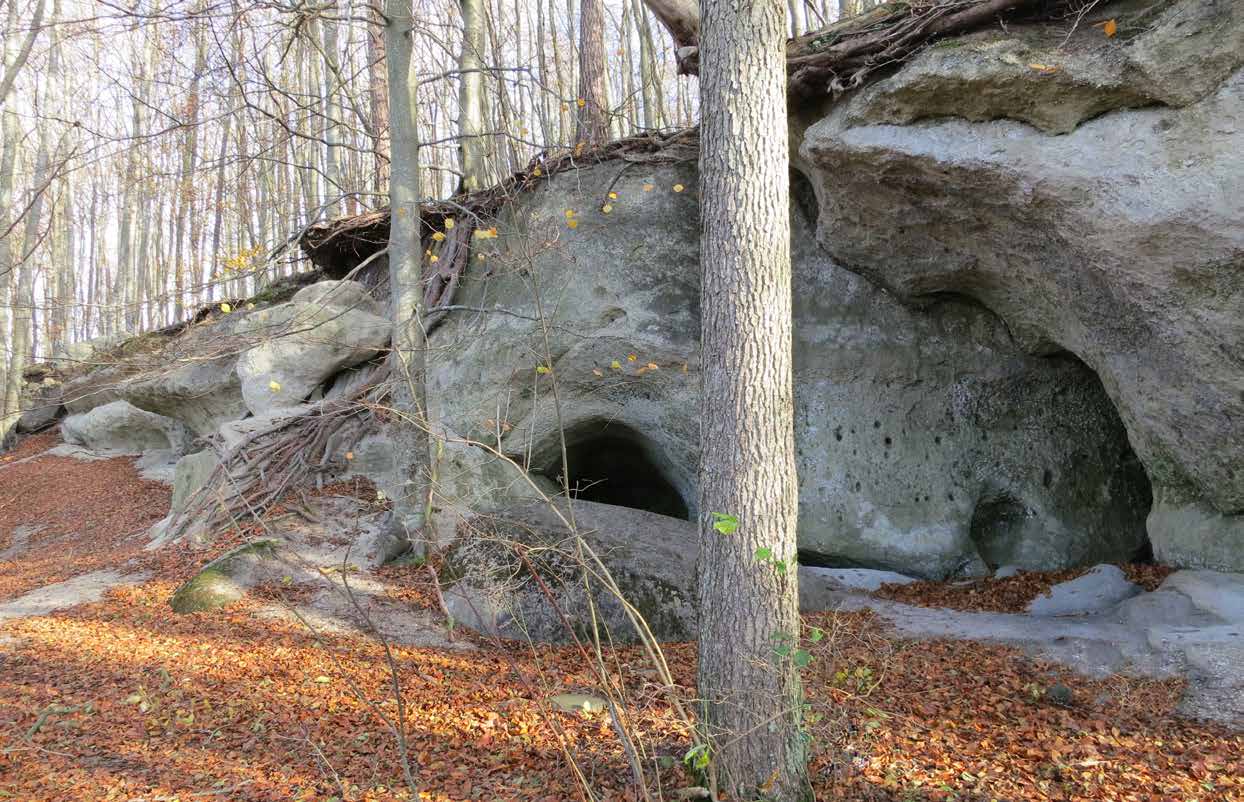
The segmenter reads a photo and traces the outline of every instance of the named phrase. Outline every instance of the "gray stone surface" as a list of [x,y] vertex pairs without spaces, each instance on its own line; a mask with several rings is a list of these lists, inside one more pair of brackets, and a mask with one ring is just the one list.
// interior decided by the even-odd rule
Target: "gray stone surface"
[[33,590],[18,597],[0,602],[0,620],[47,615],[58,610],[65,609],[81,604],[99,601],[108,589],[127,584],[137,584],[147,578],[145,574],[127,574],[117,570],[98,570]]
[[[835,263],[813,242],[810,186],[797,182],[798,208],[792,215],[795,300],[796,435],[800,482],[799,546],[822,564],[889,569],[920,577],[981,574],[1004,562],[1044,569],[1130,558],[1143,543],[1148,485],[1115,412],[1092,372],[1073,359],[1049,359],[1023,355],[1000,319],[962,300],[946,299],[925,309],[912,309]],[[531,469],[550,490],[561,473],[559,415],[567,433],[573,480],[597,480],[585,498],[694,517],[699,421],[698,209],[693,194],[671,192],[673,184],[697,185],[693,164],[628,169],[618,180],[613,165],[581,169],[519,198],[498,224],[499,239],[483,242],[487,260],[467,274],[456,300],[475,311],[454,313],[433,336],[428,385],[432,416],[449,437],[440,471],[442,496],[478,510],[532,490],[488,452],[461,441],[487,442]],[[608,215],[596,211],[599,196],[611,185],[619,196]],[[550,355],[545,356],[536,292],[550,325]],[[553,405],[553,377],[559,382],[560,411]],[[566,226],[566,210],[576,211],[577,228]]]
[[63,413],[63,387],[61,382],[51,377],[47,377],[37,384],[25,386],[21,403],[21,415],[17,423],[17,431],[24,434],[36,432],[49,426]]
[[[588,591],[583,587],[586,574],[602,637],[632,643],[636,632],[619,599],[591,572],[585,572],[577,558],[577,542],[548,504],[515,505],[490,516],[478,516],[464,523],[442,570],[445,604],[456,623],[492,636],[550,642],[569,641],[566,622],[581,636],[592,627]],[[638,610],[655,636],[663,640],[688,640],[695,634],[694,585],[696,530],[692,523],[632,509],[576,500],[573,505],[576,524],[585,544],[605,564],[625,599]],[[526,551],[526,562],[516,557],[511,542],[534,547]],[[552,591],[556,607],[547,598],[540,583]],[[532,578],[533,571],[541,577],[541,583]]]
[[178,421],[139,409],[124,401],[115,401],[82,414],[70,416],[64,420],[61,430],[64,440],[69,444],[82,446],[95,451],[118,454],[138,454],[148,451],[168,451],[178,455],[184,453],[194,439],[192,433]]
[[1035,616],[1071,616],[1102,612],[1141,592],[1142,588],[1127,580],[1122,570],[1113,565],[1100,565],[1071,580],[1056,584],[1028,604],[1027,611]]
[[1232,572],[1244,571],[1244,514],[1225,515],[1204,501],[1192,500],[1181,503],[1169,501],[1160,492],[1146,521],[1155,559],[1164,564]]
[[[369,360],[387,346],[390,334],[390,324],[386,319],[360,309],[292,302],[252,313],[248,317],[248,333],[259,341],[243,353],[237,363],[236,369],[246,407],[254,414],[261,415],[300,404],[327,379],[341,370]],[[299,294],[314,290],[319,285],[311,285]]]
[[[1166,509],[1154,519],[1156,540],[1183,564],[1239,567],[1217,552],[1198,559],[1196,543],[1181,546],[1163,533],[1164,515],[1186,505],[1230,517],[1244,511],[1244,365],[1238,357],[1244,340],[1244,269],[1244,160],[1244,73],[1239,70],[1244,16],[1239,3],[1181,0],[1162,8],[1115,41],[1088,27],[1075,48],[1094,48],[1085,59],[1124,59],[1122,70],[1178,107],[1120,108],[1083,121],[1058,137],[1008,118],[979,122],[919,113],[917,92],[907,94],[909,124],[869,123],[886,115],[869,105],[884,88],[850,98],[807,129],[798,152],[819,196],[818,239],[835,259],[911,303],[927,304],[949,296],[970,298],[999,314],[1020,345],[1033,354],[1073,352],[1100,376]],[[1041,86],[1048,77],[1030,69],[1005,83],[1014,97],[1057,103]],[[1234,518],[1222,517],[1216,525],[1220,537],[1239,542]],[[1202,516],[1199,540],[1212,542],[1211,518]]]
[[[1239,617],[1239,599],[1244,598],[1244,575],[1184,570],[1171,575],[1156,592],[1137,594],[1100,612],[1082,616],[1055,617],[1021,614],[977,613],[917,607],[805,581],[801,570],[801,608],[805,611],[871,609],[899,633],[915,638],[942,638],[1003,643],[1021,648],[1039,659],[1061,663],[1089,676],[1102,677],[1119,674],[1165,678],[1181,675],[1189,678],[1180,710],[1191,716],[1214,720],[1236,728],[1244,728],[1244,622]],[[1223,596],[1235,600],[1222,605],[1215,601]]]
[[917,579],[896,572],[867,569],[838,569],[801,566],[799,573],[800,583],[806,582],[819,584],[823,583],[826,587],[842,590],[877,591],[883,584],[909,584]]
[[[1080,21],[1079,30],[1069,38],[1064,24],[992,27],[979,33],[939,42],[917,54],[901,71],[862,90],[847,115],[851,125],[887,123],[904,125],[929,118],[954,117],[978,122],[1001,119],[1021,121],[1050,134],[1069,133],[1086,120],[1117,109],[1159,105],[1182,106],[1203,98],[1244,62],[1244,30],[1239,3],[1202,1],[1156,4],[1143,0],[1125,0]],[[1097,23],[1114,18],[1121,33],[1107,41]]]
[[290,301],[295,304],[317,305],[341,309],[356,309],[377,316],[384,316],[386,312],[382,305],[373,298],[370,290],[359,282],[350,280],[330,280],[317,282],[298,291]]
[[128,332],[118,332],[110,335],[105,335],[57,347],[53,355],[53,362],[63,366],[74,367],[92,364],[101,355],[133,336]]
[[[218,456],[214,449],[209,448],[185,456],[177,461],[173,474],[173,489],[169,515],[151,527],[147,535],[152,541],[149,549],[165,544],[170,534],[168,528],[174,517],[186,510],[188,502],[204,487],[212,474],[220,464]],[[193,542],[203,534],[202,530],[191,525],[184,535]]]

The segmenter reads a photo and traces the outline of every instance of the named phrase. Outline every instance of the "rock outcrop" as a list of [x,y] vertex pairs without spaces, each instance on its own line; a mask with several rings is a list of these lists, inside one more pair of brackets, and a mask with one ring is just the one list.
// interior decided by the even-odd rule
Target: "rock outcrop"
[[[1120,36],[1110,39],[1094,28],[1079,30],[1060,51],[1064,30],[1022,27],[984,33],[934,46],[910,66],[849,99],[807,128],[798,153],[819,199],[817,239],[836,261],[909,302],[926,305],[951,296],[969,298],[998,314],[1025,351],[1036,354],[1074,353],[1099,375],[1153,484],[1159,503],[1148,524],[1156,555],[1182,564],[1240,569],[1244,561],[1239,516],[1244,508],[1244,284],[1244,52],[1244,10],[1239,3],[1184,0],[1168,4],[1120,4]],[[1205,548],[1214,539],[1231,545]]]
[[62,435],[65,442],[101,452],[117,454],[139,454],[150,451],[166,451],[176,455],[184,453],[194,438],[191,432],[179,421],[139,409],[124,401],[115,401],[82,414],[70,416],[62,423]]
[[301,290],[291,302],[253,313],[246,318],[244,333],[257,341],[242,353],[235,366],[246,406],[253,414],[260,415],[299,405],[323,383],[340,371],[371,359],[387,347],[391,330],[390,321],[378,315],[379,309],[362,286],[354,282],[319,282]]
[[[1132,557],[1143,544],[1148,485],[1113,408],[1093,373],[1074,359],[1025,356],[1000,320],[981,307],[953,297],[922,310],[911,309],[831,260],[815,243],[801,207],[794,212],[796,427],[801,492],[799,539],[802,557],[815,563],[886,568],[929,578],[981,572],[1005,563],[1047,569]],[[494,445],[553,489],[562,471],[559,425],[565,428],[571,478],[581,498],[684,518],[695,517],[698,446],[699,292],[697,206],[693,194],[673,189],[697,184],[692,164],[627,170],[619,179],[614,165],[580,169],[514,201],[497,227],[500,234],[481,269],[472,269],[459,291],[459,303],[473,311],[452,316],[434,336],[428,379],[432,416],[451,436],[441,477],[446,499],[469,497],[472,508],[507,503],[508,487],[531,494],[521,472],[462,440]],[[607,215],[594,207],[610,187],[618,196]],[[541,314],[549,320],[547,353]]]

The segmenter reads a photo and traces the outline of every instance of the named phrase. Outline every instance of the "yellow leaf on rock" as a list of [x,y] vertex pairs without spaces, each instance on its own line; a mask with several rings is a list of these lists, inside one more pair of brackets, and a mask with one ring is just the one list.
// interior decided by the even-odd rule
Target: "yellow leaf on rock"
[[440,258],[436,255],[431,255],[430,258],[430,263],[434,264],[438,262]]
[[636,354],[632,353],[627,355],[627,359],[629,362],[633,362],[637,361],[638,358]]
[[679,183],[672,186],[675,193],[679,193],[683,192],[685,188],[683,184]]
[[432,239],[435,241],[440,242],[445,240],[445,234],[439,231],[432,233]]
[[609,214],[613,209],[613,205],[606,202],[601,208],[602,213]]
[[537,166],[533,169],[532,174],[537,177],[541,176],[542,172],[541,168]]
[[543,375],[550,373],[550,368],[544,365],[539,365],[535,367],[536,373]]
[[581,108],[585,107],[587,101],[583,98],[578,98],[576,101],[577,107]]
[[618,197],[618,193],[615,191],[611,191],[607,196],[611,199],[615,199],[615,201]]
[[232,310],[232,306],[227,303],[223,303],[219,306],[222,313],[229,314]]
[[268,385],[270,391],[274,392],[278,392],[282,389],[280,383],[274,380],[271,380]]
[[611,362],[610,368],[614,370],[621,370],[621,364],[617,359]]
[[446,230],[453,230],[456,224],[454,218],[450,217],[445,219],[443,225]]
[[572,218],[567,220],[567,224],[569,228],[573,229],[577,228],[578,221]]

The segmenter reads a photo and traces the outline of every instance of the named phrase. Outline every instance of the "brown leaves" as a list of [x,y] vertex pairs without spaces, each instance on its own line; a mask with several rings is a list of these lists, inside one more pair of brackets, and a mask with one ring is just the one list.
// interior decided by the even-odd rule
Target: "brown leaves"
[[[253,598],[212,614],[172,615],[168,595],[196,565],[235,542],[227,539],[208,552],[141,552],[132,525],[163,513],[168,501],[139,480],[128,460],[66,464],[47,458],[32,462],[56,481],[75,481],[94,502],[20,496],[23,512],[37,511],[56,526],[92,535],[46,542],[55,558],[32,555],[0,566],[0,579],[43,584],[112,559],[113,566],[132,559],[155,576],[145,585],[116,589],[102,601],[45,617],[8,621],[0,682],[0,790],[20,800],[126,800],[157,797],[374,802],[405,800],[394,739],[361,696],[392,712],[383,652],[365,638],[326,633],[319,643],[295,623],[265,614],[266,598]],[[1176,717],[1181,684],[1121,679],[1087,680],[1032,661],[1014,649],[958,642],[907,642],[888,634],[870,614],[826,615],[808,620],[828,634],[815,645],[805,684],[814,738],[811,766],[818,799],[896,800],[1224,800],[1244,798],[1244,737]],[[512,645],[503,653],[476,640],[473,651],[395,646],[410,716],[408,731],[424,801],[580,799],[562,749],[573,752],[601,801],[637,800],[625,757],[605,713],[546,714],[542,701],[552,694],[597,689],[600,676],[574,649]],[[606,661],[630,695],[627,710],[649,755],[681,757],[688,736],[671,712],[638,650],[608,652]],[[1014,606],[1065,574],[1023,574],[1013,580],[979,584],[973,593],[925,582],[905,600],[970,600],[974,610]],[[438,610],[427,569],[394,565],[380,571],[393,600],[411,605],[413,615]],[[683,644],[666,647],[675,684],[688,699],[694,698],[695,647]],[[22,465],[0,471],[0,503],[37,480]],[[370,497],[371,485],[352,483],[325,487],[319,494]],[[695,785],[676,765],[660,772],[665,791]],[[1160,581],[1161,569],[1129,566],[1131,578],[1150,586]],[[1070,704],[1053,704],[1045,692],[1059,682],[1070,689]],[[34,724],[47,709],[70,711]],[[108,504],[92,495],[106,486]],[[32,730],[30,744],[13,742]]]

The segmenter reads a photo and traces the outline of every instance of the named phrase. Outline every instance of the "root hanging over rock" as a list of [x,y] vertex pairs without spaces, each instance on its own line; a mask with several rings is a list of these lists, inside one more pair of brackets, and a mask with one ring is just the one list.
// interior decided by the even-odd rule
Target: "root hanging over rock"
[[265,418],[248,419],[258,424],[232,444],[218,436],[213,445],[218,459],[202,486],[180,506],[175,503],[170,517],[160,524],[153,546],[186,539],[209,540],[215,531],[243,520],[252,520],[295,490],[348,471],[348,450],[374,426],[375,411],[387,396],[389,370],[386,362],[367,367],[368,373],[352,391],[342,397],[299,408]]

